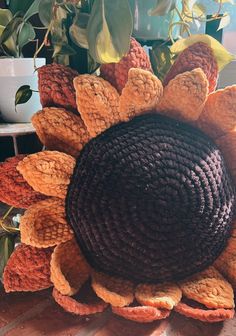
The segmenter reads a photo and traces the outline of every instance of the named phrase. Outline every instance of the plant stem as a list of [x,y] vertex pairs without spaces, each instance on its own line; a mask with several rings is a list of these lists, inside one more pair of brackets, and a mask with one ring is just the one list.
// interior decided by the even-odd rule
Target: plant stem
[[19,228],[15,228],[10,226],[5,225],[4,220],[6,220],[6,219],[14,208],[15,207],[10,207],[4,215],[0,220],[0,226],[3,230],[8,232],[9,233],[18,233],[20,231]]
[[37,57],[37,56],[41,50],[42,50],[45,45],[45,41],[47,40],[53,24],[53,21],[51,21],[47,29],[47,31],[44,37],[44,39],[42,43],[38,49],[36,51],[33,57],[34,61],[34,67],[36,70],[36,64],[35,60]]

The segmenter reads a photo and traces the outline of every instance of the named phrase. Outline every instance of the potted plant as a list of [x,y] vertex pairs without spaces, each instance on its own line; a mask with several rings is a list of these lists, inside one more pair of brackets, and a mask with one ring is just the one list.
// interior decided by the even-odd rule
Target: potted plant
[[39,96],[31,91],[32,98],[27,102],[25,101],[30,98],[27,92],[27,99],[22,100],[22,105],[19,105],[15,110],[15,95],[19,87],[23,85],[26,87],[30,86],[35,91],[37,91],[37,72],[35,72],[35,67],[39,67],[45,64],[45,59],[39,58],[34,60],[33,58],[24,58],[23,49],[28,43],[35,43],[37,49],[37,41],[35,41],[35,30],[30,21],[30,19],[38,10],[39,0],[33,1],[26,0],[21,2],[12,0],[10,1],[7,9],[0,9],[0,50],[1,54],[0,59],[0,79],[1,83],[0,102],[0,109],[2,118],[6,121],[11,122],[29,122],[32,115],[40,106]]

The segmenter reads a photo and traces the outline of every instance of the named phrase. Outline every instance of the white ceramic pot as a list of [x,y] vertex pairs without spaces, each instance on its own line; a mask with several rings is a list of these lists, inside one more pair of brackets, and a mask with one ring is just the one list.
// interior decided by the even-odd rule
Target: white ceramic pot
[[[15,110],[15,95],[18,89],[23,85],[30,85],[31,89],[38,91],[38,77],[37,72],[34,68],[34,60],[31,58],[20,58],[16,59],[12,58],[0,58],[0,109],[1,115],[4,120],[8,122],[13,122],[17,123],[22,122],[30,122],[31,117],[35,112],[41,108],[39,93],[33,93],[32,96],[28,102],[24,104],[17,105],[17,113]],[[37,58],[35,61],[36,67],[42,67],[45,63],[45,58]]]

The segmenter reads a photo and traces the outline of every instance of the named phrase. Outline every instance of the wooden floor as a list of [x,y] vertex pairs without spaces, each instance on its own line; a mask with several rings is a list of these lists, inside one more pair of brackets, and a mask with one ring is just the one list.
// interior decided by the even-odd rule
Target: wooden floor
[[[62,308],[55,303],[51,296],[51,289],[35,293],[18,293],[6,294],[0,285],[0,336],[83,336],[236,336],[236,318],[225,323],[209,324],[202,323],[194,320],[185,318],[177,314],[173,313],[169,319],[144,325],[133,322],[127,321],[112,314],[109,308],[106,312],[87,318],[83,318],[64,312]],[[0,216],[7,208],[0,204]]]
[[54,336],[236,336],[236,319],[226,323],[206,324],[182,317],[173,313],[170,318],[161,322],[157,322],[144,325],[133,322],[127,321],[113,315],[108,308],[106,312],[87,318],[77,317],[63,311],[53,300],[50,294],[51,290],[44,291],[36,293],[21,293],[5,294],[1,288],[0,293],[0,336],[39,336],[43,335]]

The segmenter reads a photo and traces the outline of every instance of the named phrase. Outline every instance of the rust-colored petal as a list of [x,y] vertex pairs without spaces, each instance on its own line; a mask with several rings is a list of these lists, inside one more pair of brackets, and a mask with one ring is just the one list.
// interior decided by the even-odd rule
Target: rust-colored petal
[[52,255],[51,264],[51,279],[55,287],[61,294],[66,295],[73,295],[78,292],[82,285],[86,282],[89,277],[90,273],[90,268],[83,256],[77,244],[74,239],[67,242],[61,244],[56,247]]
[[236,128],[236,85],[232,85],[234,86],[227,87],[210,94],[207,100],[203,111],[200,117],[197,121],[196,125],[200,128],[207,134],[214,139],[219,137]]
[[24,243],[32,246],[46,248],[52,246],[54,246],[72,239],[73,237],[73,233],[71,228],[67,223],[65,216],[65,204],[64,200],[57,198],[49,198],[49,199],[41,201],[35,204],[28,209],[21,218],[20,224],[21,240]]
[[26,156],[23,160],[18,163],[17,169],[23,176],[26,181],[33,187],[33,189],[46,195],[58,197],[64,199],[66,195],[67,189],[75,164],[75,159],[71,156],[64,153],[59,152],[55,151],[45,151],[37,153]]
[[76,92],[76,99],[78,108],[80,112],[82,118],[87,128],[90,135],[94,137],[102,132],[119,121],[118,107],[119,101],[119,95],[115,88],[108,82],[102,78],[93,75],[89,75],[80,75],[74,79],[74,84]]
[[52,294],[56,302],[65,310],[76,315],[81,315],[81,316],[85,315],[89,315],[103,312],[107,307],[108,306],[105,302],[101,301],[93,303],[88,304],[84,303],[82,303],[71,297],[64,295],[62,295],[55,287],[53,290],[53,294]]
[[52,63],[41,67],[38,69],[39,87],[39,91],[41,103],[43,107],[52,107],[50,106],[58,107],[62,107],[77,113],[77,109],[75,95],[75,91],[73,85],[73,79],[79,74],[74,70],[61,64]]
[[90,137],[85,125],[80,116],[74,114],[61,108],[49,107],[37,112],[31,119],[34,126],[41,142],[45,145],[47,149],[60,151],[76,157],[80,152],[84,146],[90,139]]
[[126,319],[142,323],[147,323],[167,318],[170,314],[171,310],[161,310],[154,307],[146,306],[139,306],[135,307],[112,307],[113,314],[114,313]]
[[181,299],[182,295],[182,293],[178,285],[172,284],[158,284],[154,285],[150,284],[141,284],[139,285],[138,285],[135,291],[135,297],[138,302],[142,305],[151,306],[158,308],[171,310]]
[[228,319],[232,319],[234,317],[234,313],[235,313],[234,309],[225,309],[221,308],[214,310],[207,310],[198,308],[194,308],[184,303],[181,302],[173,309],[177,312],[182,315],[205,322],[211,323],[224,321]]
[[19,162],[20,162],[24,159],[25,155],[18,155],[8,159],[4,162],[0,164],[0,201],[17,208],[27,208],[31,205],[41,200],[46,198],[46,196],[39,193],[33,190],[33,189],[26,181],[16,168]]
[[209,267],[209,268],[179,283],[184,296],[190,299],[198,302],[204,305],[208,308],[212,308],[216,309],[221,308],[225,308],[229,309],[234,307],[234,295],[232,286],[224,278],[214,267]]
[[144,70],[136,68],[130,68],[128,75],[128,81],[122,91],[120,99],[119,107],[120,121],[127,121],[131,119],[136,116],[152,110],[157,104],[162,96],[163,92],[163,87],[161,81],[154,75],[149,71]]
[[[230,169],[231,175],[235,183],[236,183],[236,127],[235,129],[216,139],[215,140],[216,143],[221,150],[228,167]],[[235,114],[236,112],[236,107],[235,109]]]
[[104,301],[111,304],[113,306],[118,307],[122,307],[127,306],[133,302],[134,298],[134,285],[129,281],[109,276],[105,274],[93,272],[92,277],[92,287],[96,294]]
[[190,71],[197,68],[201,68],[205,74],[209,83],[209,93],[215,90],[217,84],[218,74],[218,66],[212,50],[206,43],[201,42],[197,42],[187,48],[180,54],[175,62],[167,74],[164,80],[164,87],[174,78],[179,74],[188,71]]
[[208,82],[206,76],[203,71],[199,68],[186,72],[179,75],[172,79],[164,89],[163,97],[160,102],[156,107],[157,111],[170,117],[183,121],[191,122],[197,120],[203,109],[207,98],[208,92]]
[[118,91],[120,93],[124,87],[128,79],[128,73],[131,68],[138,68],[146,70],[152,72],[152,69],[149,57],[143,47],[133,38],[131,38],[130,43],[130,47],[129,51],[118,63],[102,64],[100,68],[101,73],[101,77],[110,82]]
[[3,282],[4,286],[6,292],[21,291],[38,291],[52,286],[50,279],[50,261],[52,249],[40,249],[24,244],[20,244],[15,250],[10,257],[6,266],[4,270],[3,278]]

